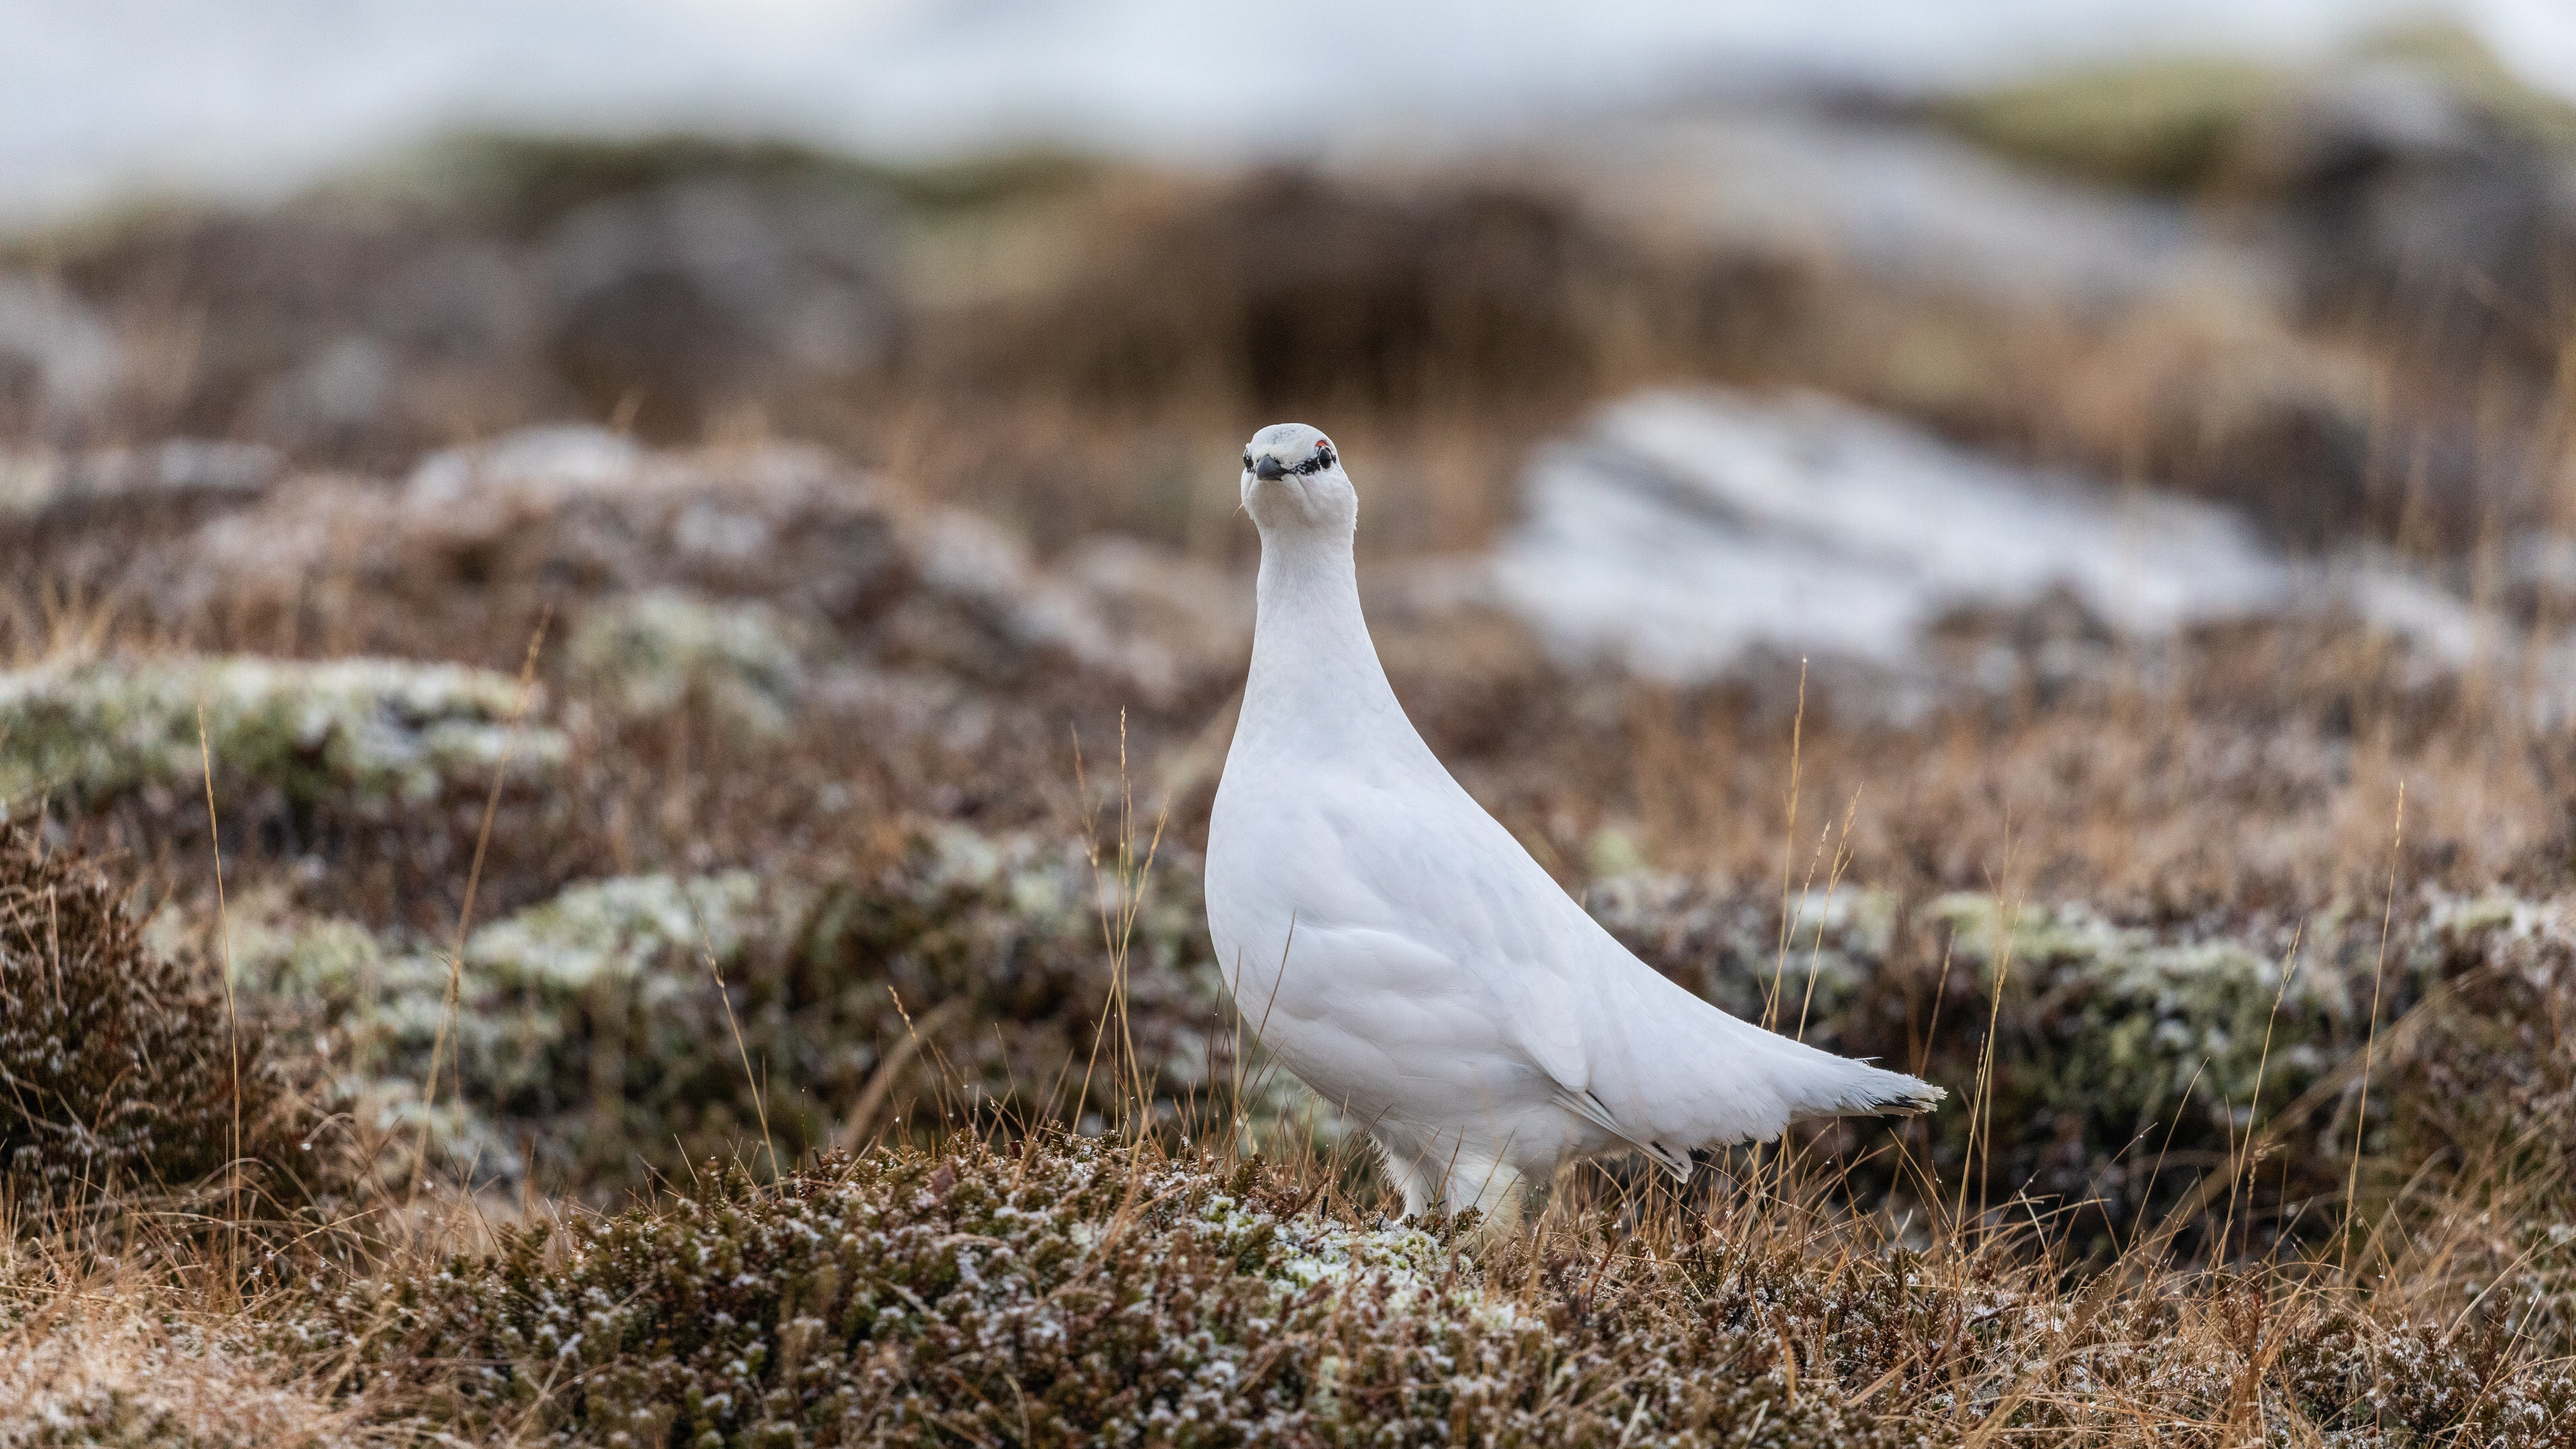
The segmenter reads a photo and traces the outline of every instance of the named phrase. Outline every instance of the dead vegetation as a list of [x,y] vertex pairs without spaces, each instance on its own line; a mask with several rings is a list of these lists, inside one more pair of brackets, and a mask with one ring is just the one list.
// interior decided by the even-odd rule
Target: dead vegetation
[[0,1180],[23,1221],[104,1201],[165,1204],[182,1214],[292,1212],[341,1196],[349,1186],[345,1151],[291,1056],[273,1042],[263,1018],[241,1016],[215,962],[169,958],[145,946],[138,924],[122,910],[122,891],[87,861],[45,850],[22,828],[5,826],[0,841],[0,1150]]

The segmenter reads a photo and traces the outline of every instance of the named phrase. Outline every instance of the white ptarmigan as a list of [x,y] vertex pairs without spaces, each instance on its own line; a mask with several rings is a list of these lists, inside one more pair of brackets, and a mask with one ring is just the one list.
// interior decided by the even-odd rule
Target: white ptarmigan
[[1374,1137],[1409,1209],[1511,1208],[1525,1182],[1546,1182],[1567,1161],[1636,1149],[1686,1179],[1692,1148],[1773,1138],[1792,1122],[1821,1116],[1927,1112],[1945,1093],[1916,1078],[1828,1054],[1734,1018],[1654,972],[1594,921],[1451,776],[1412,727],[1390,687],[1364,623],[1353,560],[1358,498],[1332,442],[1311,426],[1281,423],[1258,432],[1245,451],[1241,496],[1261,535],[1255,642],[1242,708],[1214,804],[1206,863],[1206,913],[1225,979],[1244,1018],[1285,1066]]

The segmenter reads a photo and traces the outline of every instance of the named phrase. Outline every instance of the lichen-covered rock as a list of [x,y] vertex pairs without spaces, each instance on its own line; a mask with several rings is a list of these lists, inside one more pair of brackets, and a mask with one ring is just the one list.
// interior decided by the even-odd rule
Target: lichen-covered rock
[[[2576,1119],[2575,1051],[2544,1025],[2576,974],[2576,918],[2565,903],[2435,897],[2397,906],[2383,955],[2380,911],[2336,904],[2302,918],[2121,924],[2080,903],[2031,903],[1961,892],[1914,904],[1852,887],[1792,894],[1784,928],[1780,901],[1641,870],[1599,881],[1586,896],[1594,914],[1650,963],[1724,1008],[1843,1054],[1885,1057],[1952,1090],[1959,1104],[1921,1122],[1942,1172],[1968,1171],[2000,1195],[2023,1190],[2090,1205],[2101,1214],[2081,1239],[2190,1191],[2212,1164],[2234,1160],[2253,1132],[2266,1133],[2265,1201],[2287,1203],[2345,1187],[2356,1140],[2369,1156],[2532,1138],[2534,1125]],[[2378,1022],[2384,1030],[2438,990],[2449,990],[2448,1007],[2418,1026],[2443,1044],[2387,1054],[2363,1124],[2355,1064]],[[2329,1102],[2309,1094],[2341,1084]]]
[[[626,1178],[639,1146],[658,1163],[674,1133],[696,1137],[714,1115],[715,1147],[757,1135],[758,1112],[744,1100],[741,1058],[727,1029],[715,974],[741,966],[747,946],[790,933],[805,897],[793,886],[766,888],[746,871],[704,877],[638,876],[586,883],[473,932],[453,967],[445,944],[397,932],[375,933],[353,922],[268,914],[253,900],[235,929],[235,970],[268,1011],[296,1024],[322,1046],[339,1077],[337,1085],[386,1137],[386,1170],[400,1173],[414,1144],[426,1144],[438,1171],[509,1181],[541,1169],[580,1186]],[[422,1096],[435,1056],[442,1086],[435,1104]]]
[[300,617],[314,596],[335,598],[344,623],[371,631],[417,628],[426,617],[522,637],[550,602],[659,588],[685,589],[714,598],[758,598],[797,615],[843,623],[869,616],[905,588],[905,563],[894,537],[894,516],[873,480],[815,449],[783,446],[656,453],[605,429],[563,426],[524,430],[482,445],[432,453],[399,483],[323,476],[291,481],[256,507],[216,519],[146,561],[136,576],[137,591],[172,619]]
[[496,768],[544,769],[564,758],[566,738],[534,716],[512,727],[523,700],[515,680],[464,666],[372,659],[301,662],[254,657],[178,655],[54,662],[0,674],[0,809],[23,808],[44,795],[93,804],[154,787],[196,787],[210,753],[218,791],[269,790],[300,809],[328,805],[368,814],[435,801],[454,783],[485,783]]
[[1069,666],[1100,679],[1125,699],[1160,709],[1209,692],[1221,675],[1238,670],[1252,630],[1248,585],[1184,555],[1130,539],[1096,538],[1077,545],[1051,567],[1041,567],[1024,541],[977,515],[947,508],[910,520],[904,534],[920,587],[884,621],[889,652],[991,684],[1011,683],[1046,666]]
[[[1978,971],[1991,991],[2017,973],[2053,1051],[2040,1097],[2051,1109],[2095,1117],[2107,1132],[2127,1136],[2170,1121],[2188,1095],[2212,1124],[2248,1126],[2262,1101],[2279,1106],[2333,1062],[2333,1047],[2359,1013],[2341,962],[2262,954],[2235,938],[2163,940],[2153,931],[2116,926],[2083,906],[2013,907],[1985,894],[1943,896],[1925,909],[1944,931],[1952,963]],[[2319,932],[2319,946],[2332,946],[2332,926]]]
[[[428,1137],[443,1170],[507,1179],[534,1172],[551,1184],[602,1193],[685,1168],[692,1155],[775,1149],[785,1163],[851,1130],[891,1130],[904,1101],[947,1097],[959,1108],[1073,1116],[1108,1112],[1136,1083],[1119,1055],[1132,1039],[1145,1083],[1167,1114],[1230,1080],[1233,1052],[1188,870],[1166,863],[1144,880],[1141,901],[1075,844],[944,827],[921,832],[893,861],[834,880],[765,879],[743,870],[696,877],[649,875],[588,882],[473,932],[451,977],[447,943],[265,909],[256,899],[236,913],[235,960],[245,986],[324,1045],[345,1090],[382,1126],[405,1121]],[[1128,1008],[1095,1074],[1085,1075],[1116,981]],[[1269,1073],[1249,1110],[1277,1118],[1301,1095]],[[436,1113],[421,1098],[435,1051],[444,1081]],[[1108,942],[1133,906],[1122,975]],[[847,1118],[887,1070],[872,1121]]]
[[588,612],[568,640],[567,658],[574,680],[625,715],[656,717],[697,698],[721,721],[753,739],[783,735],[802,705],[807,679],[804,659],[818,647],[813,632],[759,602],[724,603],[672,589],[655,589],[607,602]]
[[[1208,956],[1196,877],[1185,859],[1126,874],[1072,842],[944,825],[921,829],[889,860],[808,880],[727,873],[592,881],[475,932],[456,971],[453,1016],[445,945],[311,920],[263,926],[256,903],[235,913],[244,980],[315,1027],[353,1096],[419,1128],[476,1171],[607,1193],[711,1151],[797,1159],[820,1145],[923,1130],[907,1101],[974,1119],[1113,1121],[1143,1087],[1158,1125],[1184,1133],[1227,1124],[1245,1143],[1340,1142],[1351,1128],[1249,1048]],[[1940,1172],[2095,1205],[2092,1233],[2177,1200],[2256,1132],[2267,1134],[2266,1203],[2342,1187],[2356,1135],[2349,1066],[2369,1036],[2374,973],[2384,1028],[2439,989],[2452,994],[2430,1026],[2442,1048],[2411,1047],[2380,1064],[2380,1078],[2424,1085],[2376,1093],[2358,1139],[2372,1156],[2517,1136],[2576,1115],[2576,1054],[2546,1026],[2576,967],[2576,915],[2548,902],[2431,900],[2395,920],[2383,970],[2376,915],[2328,909],[2302,922],[2123,925],[2076,904],[2029,906],[1963,893],[1913,905],[1850,887],[1791,896],[1789,907],[1675,878],[1632,873],[1592,888],[1590,909],[1651,963],[1728,1010],[1835,1051],[1890,1060],[1952,1088],[1962,1105],[1917,1125]],[[419,1098],[434,1043],[454,1076],[432,1112]],[[1858,1192],[1896,1185],[1866,1159],[1853,1160]],[[1124,967],[1109,946],[1125,920]]]
[[1889,953],[1899,904],[1885,893],[1842,887],[1798,892],[1788,901],[1789,923],[1782,927],[1780,899],[1711,893],[1703,882],[1642,869],[1606,877],[1584,893],[1588,911],[1634,950],[1705,998],[1743,1019],[1769,1024],[1819,1046],[1835,1045],[1846,1010]]
[[758,728],[794,713],[806,661],[829,647],[875,665],[930,670],[991,690],[1085,677],[1153,709],[1203,701],[1238,664],[1250,630],[1248,586],[1181,554],[1131,540],[1093,539],[1046,565],[1017,537],[959,509],[901,507],[870,477],[816,448],[783,446],[656,451],[601,428],[548,426],[425,456],[402,483],[331,476],[302,477],[127,564],[121,569],[135,595],[172,624],[218,616],[245,632],[310,618],[326,602],[335,628],[365,647],[408,653],[424,629],[479,640],[523,641],[552,607],[574,605],[574,676],[627,708],[651,713],[699,685]]
[[181,438],[146,448],[108,448],[82,453],[0,452],[0,523],[21,523],[118,505],[165,506],[177,500],[253,498],[281,475],[284,461],[274,449],[252,444]]

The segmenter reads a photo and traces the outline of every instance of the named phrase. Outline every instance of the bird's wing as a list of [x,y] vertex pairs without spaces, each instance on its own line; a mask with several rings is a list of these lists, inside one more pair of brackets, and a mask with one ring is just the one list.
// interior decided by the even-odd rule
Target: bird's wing
[[1678,1180],[1687,1183],[1692,1173],[1692,1164],[1687,1150],[1678,1150],[1622,1122],[1599,1096],[1589,1089],[1567,1088],[1560,1080],[1560,1090],[1554,1098],[1557,1105],[1639,1150]]
[[1826,1053],[1735,1018],[1647,967],[1580,908],[1500,825],[1453,784],[1449,803],[1427,802],[1402,826],[1348,832],[1390,927],[1453,959],[1490,1002],[1510,1041],[1558,1086],[1558,1105],[1686,1176],[1692,1147],[1774,1138],[1792,1122],[1815,1117],[1925,1111],[1944,1094],[1917,1079]]

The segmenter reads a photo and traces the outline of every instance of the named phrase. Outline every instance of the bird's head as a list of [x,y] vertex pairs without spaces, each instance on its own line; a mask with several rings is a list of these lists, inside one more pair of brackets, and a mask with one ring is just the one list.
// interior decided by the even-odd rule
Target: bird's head
[[1265,534],[1279,529],[1336,531],[1348,535],[1356,526],[1357,498],[1334,443],[1318,430],[1305,424],[1288,423],[1269,426],[1255,434],[1244,449],[1241,488],[1245,507]]

